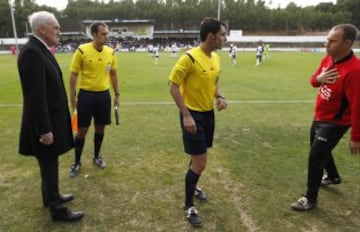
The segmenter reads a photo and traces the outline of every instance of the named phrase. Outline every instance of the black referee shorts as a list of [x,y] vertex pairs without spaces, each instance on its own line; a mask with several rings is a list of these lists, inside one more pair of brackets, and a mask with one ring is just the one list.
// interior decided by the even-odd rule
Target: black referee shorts
[[214,119],[214,112],[213,110],[206,112],[200,112],[189,110],[196,124],[197,130],[196,134],[192,134],[185,130],[183,122],[183,118],[180,113],[180,122],[182,130],[184,150],[187,154],[192,155],[198,155],[206,153],[207,149],[208,148],[212,147],[214,131],[215,124]]
[[94,117],[94,123],[97,125],[106,125],[111,123],[111,98],[110,94],[108,90],[104,91],[96,92],[84,90],[80,90],[78,96],[77,110],[78,112],[78,125],[80,128],[85,127],[89,127],[91,123],[92,117]]

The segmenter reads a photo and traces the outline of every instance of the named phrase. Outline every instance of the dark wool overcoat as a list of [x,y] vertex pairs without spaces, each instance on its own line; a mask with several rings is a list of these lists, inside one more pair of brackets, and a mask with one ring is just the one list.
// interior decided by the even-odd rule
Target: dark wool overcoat
[[[30,37],[28,42],[22,48],[18,58],[18,69],[20,77],[23,95],[23,109],[21,126],[19,144],[19,153],[23,155],[29,155],[41,158],[45,158],[49,156],[57,156],[66,152],[73,148],[74,144],[71,126],[71,120],[66,93],[62,77],[62,72],[57,62],[46,46],[35,37]],[[52,131],[54,138],[54,143],[49,146],[44,145],[39,142],[40,135],[48,133]]]

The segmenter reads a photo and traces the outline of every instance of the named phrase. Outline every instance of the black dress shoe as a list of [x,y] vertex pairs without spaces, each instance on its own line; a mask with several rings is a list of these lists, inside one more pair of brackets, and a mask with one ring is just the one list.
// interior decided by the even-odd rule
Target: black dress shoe
[[61,203],[65,203],[70,201],[74,199],[74,196],[71,194],[67,194],[61,195],[60,193],[59,198],[59,199]]
[[56,207],[51,207],[50,211],[51,217],[53,221],[57,221],[74,222],[80,220],[84,215],[85,214],[81,211],[72,211],[69,209],[63,206],[60,206]]
[[[74,196],[71,194],[63,194],[65,195],[59,194],[59,202],[61,203],[65,203],[70,201],[74,199]],[[44,207],[48,207],[48,205],[47,200],[46,202],[44,195],[43,197],[43,203]]]

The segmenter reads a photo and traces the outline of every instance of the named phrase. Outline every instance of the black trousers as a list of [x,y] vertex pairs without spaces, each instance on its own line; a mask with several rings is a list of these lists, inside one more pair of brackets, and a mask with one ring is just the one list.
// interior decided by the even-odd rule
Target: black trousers
[[59,180],[58,169],[58,156],[54,156],[54,157],[41,158],[37,157],[37,160],[39,164],[41,177],[41,187],[42,197],[44,204],[48,204],[51,208],[51,206],[59,205],[60,204],[59,197],[59,189],[58,184]]
[[314,121],[311,127],[310,136],[310,144],[311,146],[309,155],[308,166],[308,172],[307,191],[306,196],[310,202],[316,202],[321,181],[323,174],[324,168],[330,178],[335,178],[340,177],[336,167],[333,156],[332,151],[349,128],[349,126],[344,126],[331,123],[327,122],[320,122]]

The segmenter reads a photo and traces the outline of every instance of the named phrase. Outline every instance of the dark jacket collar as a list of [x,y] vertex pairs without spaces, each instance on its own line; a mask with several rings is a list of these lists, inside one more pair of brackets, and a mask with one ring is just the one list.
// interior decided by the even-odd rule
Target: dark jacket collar
[[333,64],[339,64],[344,62],[351,58],[353,55],[353,51],[351,50],[348,55],[347,55],[343,58],[339,60],[338,60],[336,63],[332,57]]

